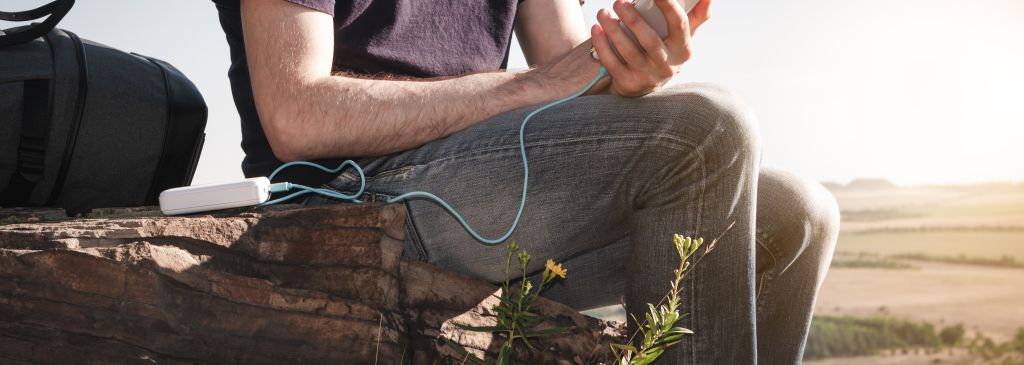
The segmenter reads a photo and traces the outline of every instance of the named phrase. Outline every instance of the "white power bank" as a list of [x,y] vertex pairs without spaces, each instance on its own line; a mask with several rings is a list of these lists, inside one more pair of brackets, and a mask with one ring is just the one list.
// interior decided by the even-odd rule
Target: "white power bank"
[[249,206],[260,204],[268,200],[270,195],[270,181],[265,177],[258,177],[230,183],[210,184],[175,188],[163,191],[159,197],[160,208],[164,215],[177,215]]

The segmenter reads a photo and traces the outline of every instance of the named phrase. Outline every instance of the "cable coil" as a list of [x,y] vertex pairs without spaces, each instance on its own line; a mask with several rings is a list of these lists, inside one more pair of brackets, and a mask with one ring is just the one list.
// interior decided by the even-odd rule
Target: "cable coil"
[[[574,94],[539,107],[531,112],[523,119],[519,131],[520,152],[522,157],[524,174],[522,192],[518,210],[508,231],[496,239],[489,239],[482,236],[470,226],[463,216],[453,207],[443,199],[432,193],[421,191],[408,192],[386,200],[387,204],[417,198],[430,200],[438,204],[454,216],[454,217],[471,236],[483,244],[489,246],[501,244],[511,236],[516,228],[524,211],[529,183],[529,162],[526,154],[525,139],[525,128],[532,117],[552,107],[559,105],[577,98],[588,91],[607,74],[607,70],[601,66],[599,73],[586,87]],[[273,205],[303,195],[312,193],[336,199],[349,201],[355,203],[364,203],[358,199],[365,191],[366,183],[366,177],[361,167],[355,162],[347,159],[335,168],[331,169],[315,163],[304,161],[297,161],[286,163],[278,167],[268,178],[271,181],[284,169],[294,166],[306,166],[316,168],[326,173],[336,174],[348,167],[353,168],[357,173],[360,183],[359,189],[353,194],[344,194],[330,189],[318,188],[287,182],[275,183],[271,185],[271,193],[277,193],[295,190],[299,191],[277,199],[266,202],[260,205]]]

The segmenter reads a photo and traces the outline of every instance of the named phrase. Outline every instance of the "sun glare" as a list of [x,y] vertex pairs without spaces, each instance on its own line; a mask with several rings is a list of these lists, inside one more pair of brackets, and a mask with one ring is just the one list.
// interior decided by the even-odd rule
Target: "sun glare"
[[[715,18],[696,35],[696,56],[677,78],[677,82],[706,81],[721,83],[741,94],[759,116],[765,149],[764,162],[823,180],[845,181],[860,177],[881,177],[903,184],[966,183],[988,181],[1024,181],[1024,113],[1024,48],[1019,45],[1024,36],[1024,2],[1013,0],[986,0],[968,3],[949,0],[905,0],[868,5],[862,2],[802,0],[787,2],[716,2]],[[588,0],[585,20],[608,2]]]

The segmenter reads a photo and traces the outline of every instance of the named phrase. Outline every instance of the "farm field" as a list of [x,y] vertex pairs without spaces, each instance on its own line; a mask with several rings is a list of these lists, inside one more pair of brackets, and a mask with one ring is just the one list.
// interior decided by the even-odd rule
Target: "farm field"
[[872,232],[845,234],[841,235],[837,252],[846,253],[868,253],[886,256],[905,254],[923,254],[931,256],[999,259],[1005,257],[1011,257],[1024,263],[1024,230],[1016,231],[968,230],[950,231],[946,230],[924,230],[926,231]]
[[992,268],[981,266],[923,262],[912,262],[916,269],[903,270],[864,268],[835,268],[830,271],[821,291],[817,304],[816,314],[833,316],[846,315],[865,317],[884,315],[933,323],[939,325],[962,323],[969,330],[979,330],[995,340],[1006,340],[1020,328],[1024,327],[1024,269],[1002,268]]
[[[815,317],[889,318],[933,325],[936,329],[961,324],[966,331],[964,342],[979,334],[999,343],[1009,341],[1024,325],[1024,184],[991,184],[964,186],[898,187],[881,181],[855,182],[845,186],[829,184],[842,209],[842,226],[834,260],[817,302]],[[970,354],[961,348],[927,352],[922,349],[889,349],[872,356],[825,358],[805,361],[810,365],[838,365],[869,364],[892,365],[957,364],[969,365],[1002,364],[1004,359],[986,361]],[[609,319],[625,320],[621,307],[607,307],[589,313]],[[835,337],[836,333],[826,334],[812,332],[812,336]]]
[[971,357],[964,351],[955,351],[951,353],[948,351],[943,351],[933,354],[917,353],[856,357],[835,358],[823,360],[807,361],[803,364],[810,365],[916,365],[950,364],[961,365],[982,365],[986,362]]
[[[977,332],[998,342],[1010,339],[1024,324],[1024,184],[991,184],[968,186],[899,187],[885,184],[851,184],[847,186],[830,186],[840,204],[843,220],[836,256],[818,299],[815,316],[887,317],[932,323],[937,327],[963,323],[969,337]],[[942,363],[953,364],[985,364],[982,360],[971,357],[965,351],[957,350],[951,357],[946,350],[941,354],[899,354],[807,361],[813,365],[873,364],[906,365]]]

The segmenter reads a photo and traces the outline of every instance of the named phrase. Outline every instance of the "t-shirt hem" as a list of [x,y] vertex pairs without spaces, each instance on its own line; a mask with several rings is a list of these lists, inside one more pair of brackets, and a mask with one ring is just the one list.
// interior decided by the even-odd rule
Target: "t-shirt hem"
[[335,1],[331,0],[285,0],[291,3],[299,5],[331,15],[332,17],[336,14],[334,13],[335,7]]

